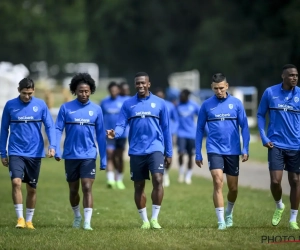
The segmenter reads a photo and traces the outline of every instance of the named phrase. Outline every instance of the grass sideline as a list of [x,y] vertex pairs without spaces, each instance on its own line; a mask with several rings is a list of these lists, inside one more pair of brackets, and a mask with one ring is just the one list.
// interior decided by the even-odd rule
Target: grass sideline
[[[262,236],[294,236],[298,241],[300,233],[288,230],[289,209],[288,198],[284,195],[283,199],[287,206],[281,223],[276,227],[272,227],[270,222],[275,206],[269,192],[246,188],[240,188],[234,214],[234,227],[223,231],[218,231],[212,199],[212,181],[194,176],[193,185],[177,184],[175,171],[171,171],[172,185],[165,189],[165,196],[159,220],[164,229],[160,230],[140,230],[141,221],[134,204],[132,183],[129,179],[129,172],[127,163],[125,179],[127,190],[108,190],[105,185],[105,171],[97,171],[96,179],[93,190],[94,198],[94,211],[92,219],[93,231],[76,230],[71,228],[73,213],[69,205],[67,184],[65,180],[63,162],[58,163],[51,159],[43,159],[41,173],[38,188],[38,197],[35,215],[33,221],[37,230],[33,231],[25,229],[15,229],[16,217],[11,198],[11,186],[7,168],[0,167],[0,193],[1,201],[0,240],[0,249],[152,249],[271,249],[287,249],[300,243],[268,244],[262,241]],[[148,211],[148,217],[151,216],[151,201],[150,196],[151,184],[148,180],[146,187],[148,201],[147,205]],[[227,189],[224,187],[224,196]]]

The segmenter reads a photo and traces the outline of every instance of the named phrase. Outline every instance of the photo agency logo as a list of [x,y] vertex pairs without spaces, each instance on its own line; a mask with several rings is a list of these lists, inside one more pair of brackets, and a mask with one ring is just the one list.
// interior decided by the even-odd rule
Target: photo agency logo
[[286,235],[282,236],[279,235],[275,236],[276,235],[272,236],[263,235],[265,236],[261,236],[261,243],[270,244],[274,244],[291,243],[300,243],[300,235],[298,236],[290,236]]

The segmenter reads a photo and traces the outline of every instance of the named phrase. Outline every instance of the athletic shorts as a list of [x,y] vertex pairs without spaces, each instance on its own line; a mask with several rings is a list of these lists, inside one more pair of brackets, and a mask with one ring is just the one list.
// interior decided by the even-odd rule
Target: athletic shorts
[[117,139],[107,139],[107,149],[113,150],[118,149],[123,149],[124,151],[126,144],[127,138],[119,138]]
[[160,173],[163,174],[164,172],[164,155],[160,152],[153,152],[153,153],[146,155],[130,155],[130,168],[131,180],[136,181],[146,180],[146,179],[150,180],[149,171],[151,172],[151,176],[152,175],[156,173]]
[[95,179],[96,171],[96,160],[94,159],[65,159],[65,170],[66,178],[67,182],[74,182],[80,179],[80,178],[84,178]]
[[289,172],[299,173],[300,171],[300,151],[296,150],[281,149],[276,147],[271,148],[273,149],[268,149],[268,157],[269,169],[270,171],[281,170],[285,170]]
[[11,179],[18,178],[22,179],[22,182],[26,183],[31,187],[36,189],[38,181],[40,170],[41,162],[41,158],[26,157],[20,156],[9,156],[9,171]]
[[178,153],[181,154],[187,153],[188,155],[192,155],[194,154],[195,146],[195,140],[193,139],[178,137],[177,139]]
[[216,169],[222,169],[223,171],[223,173],[233,176],[238,176],[239,174],[239,155],[223,155],[212,153],[208,153],[208,163],[210,171]]

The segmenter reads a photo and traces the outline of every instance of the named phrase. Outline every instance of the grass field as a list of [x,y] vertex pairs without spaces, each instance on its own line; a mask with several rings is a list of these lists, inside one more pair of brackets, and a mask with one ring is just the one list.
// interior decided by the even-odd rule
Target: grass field
[[[288,227],[289,208],[285,211],[281,224],[276,228],[271,226],[270,220],[275,206],[269,192],[245,188],[240,188],[239,195],[234,214],[234,227],[223,231],[218,231],[212,199],[212,185],[210,180],[194,177],[193,185],[189,186],[175,183],[176,173],[171,171],[172,185],[165,189],[165,196],[159,219],[163,230],[148,230],[144,231],[140,229],[141,221],[134,204],[132,183],[129,179],[128,165],[125,178],[126,190],[108,190],[105,185],[105,172],[98,171],[93,191],[94,197],[94,211],[92,219],[93,231],[76,230],[71,228],[73,213],[69,205],[67,184],[65,180],[63,163],[58,163],[51,159],[43,160],[38,189],[38,201],[33,222],[37,230],[33,231],[25,229],[15,229],[16,217],[11,198],[11,188],[7,168],[0,167],[0,193],[1,201],[0,209],[1,213],[0,228],[0,249],[275,249],[288,249],[292,247],[300,247],[300,243],[268,244],[262,241],[263,236],[273,237],[278,236],[293,236],[298,240],[300,232],[289,231]],[[148,216],[151,217],[151,205],[150,196],[151,184],[147,181],[148,211]],[[288,207],[288,197],[283,198]]]

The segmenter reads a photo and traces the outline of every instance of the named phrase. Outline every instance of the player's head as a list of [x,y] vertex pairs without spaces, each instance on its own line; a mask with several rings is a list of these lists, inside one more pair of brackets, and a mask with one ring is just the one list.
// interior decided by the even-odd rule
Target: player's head
[[129,85],[125,82],[121,82],[119,85],[120,91],[120,95],[123,96],[130,96],[130,89]]
[[283,66],[282,76],[283,82],[283,84],[287,87],[292,89],[293,88],[297,85],[298,81],[298,72],[296,66],[292,64],[287,64]]
[[94,93],[96,89],[95,81],[92,78],[88,73],[78,73],[73,77],[69,86],[70,86],[70,90],[73,95],[77,96],[78,101],[82,102],[80,103],[84,103],[88,102],[90,95]]
[[18,91],[20,94],[20,99],[24,102],[29,102],[31,99],[34,92],[34,83],[32,79],[30,78],[23,78],[19,83]]
[[108,86],[108,90],[110,94],[111,98],[115,99],[119,94],[120,91],[119,86],[116,82],[112,81],[113,82],[110,82]]
[[149,89],[151,85],[150,81],[149,80],[149,75],[145,72],[137,72],[135,76],[135,88],[136,86],[137,93],[139,97],[143,98],[149,95]]
[[183,89],[180,93],[180,94],[179,98],[181,103],[185,103],[188,102],[190,94],[191,94],[190,90],[186,89]]
[[154,92],[154,94],[163,99],[165,98],[165,96],[164,92],[162,88],[156,88]]
[[228,85],[225,75],[221,73],[217,73],[212,76],[212,82],[211,87],[215,94],[218,98],[226,98],[227,95]]

